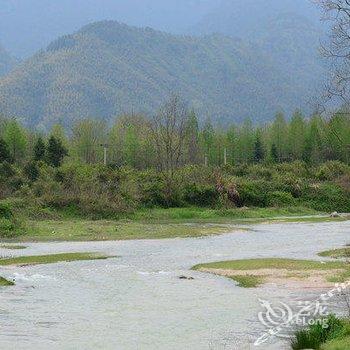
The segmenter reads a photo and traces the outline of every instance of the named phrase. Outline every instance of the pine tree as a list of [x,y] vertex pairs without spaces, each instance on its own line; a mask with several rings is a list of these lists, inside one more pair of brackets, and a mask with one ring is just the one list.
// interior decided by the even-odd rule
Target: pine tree
[[48,143],[47,154],[47,160],[48,164],[54,167],[59,167],[62,163],[63,159],[68,153],[65,147],[63,146],[62,141],[53,136],[52,135],[49,139]]
[[40,174],[40,171],[36,162],[30,161],[32,162],[27,163],[25,167],[24,168],[24,172],[27,177],[30,181],[36,181],[38,178]]
[[34,146],[34,152],[33,150],[34,156],[35,157],[33,157],[35,161],[42,161],[45,159],[46,153],[46,146],[42,138],[43,137],[39,137],[36,142]]
[[271,158],[274,163],[277,163],[279,161],[279,157],[277,148],[275,144],[273,143],[271,147]]
[[254,161],[258,163],[262,161],[264,159],[265,155],[265,154],[261,137],[259,130],[256,135],[256,139],[254,147]]
[[12,162],[12,159],[9,148],[7,144],[4,140],[5,139],[0,138],[0,163],[6,161],[10,163]]

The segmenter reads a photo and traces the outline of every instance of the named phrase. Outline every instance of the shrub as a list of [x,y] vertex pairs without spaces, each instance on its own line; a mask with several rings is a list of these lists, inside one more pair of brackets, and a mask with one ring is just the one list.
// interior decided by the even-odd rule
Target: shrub
[[267,195],[270,187],[268,183],[264,181],[239,181],[237,184],[237,188],[240,198],[242,206],[246,206],[267,207]]
[[295,199],[293,198],[292,194],[288,192],[275,191],[273,192],[268,194],[267,197],[267,204],[268,206],[279,207],[291,206],[295,203]]
[[15,217],[12,210],[9,205],[4,203],[0,203],[0,237],[12,237],[18,234],[18,231],[20,227],[19,221]]
[[215,206],[217,203],[219,198],[219,194],[217,190],[213,186],[205,185],[200,185],[192,184],[186,186],[184,192],[184,199],[188,204],[200,206]]
[[318,172],[317,170],[316,177],[320,180],[333,180],[338,178],[343,175],[350,174],[350,167],[345,164],[338,161],[329,161],[320,166]]
[[39,168],[36,162],[30,162],[26,164],[24,168],[24,173],[29,180],[32,181],[32,182],[37,180],[40,174]]
[[309,186],[305,187],[301,196],[301,199],[303,203],[316,210],[323,211],[333,211],[346,212],[350,211],[350,198],[344,190],[338,185],[331,183],[314,183]]

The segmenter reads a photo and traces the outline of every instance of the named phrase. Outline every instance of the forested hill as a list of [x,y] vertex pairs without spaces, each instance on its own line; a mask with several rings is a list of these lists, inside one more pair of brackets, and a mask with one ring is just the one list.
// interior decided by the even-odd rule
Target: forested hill
[[[191,28],[191,32],[198,34],[206,34],[216,32],[247,39],[255,40],[269,31],[274,31],[267,26],[270,22],[276,21],[287,14],[293,17],[302,17],[305,22],[309,22],[314,26],[320,29],[326,25],[321,20],[322,13],[313,1],[307,0],[221,0],[221,2],[195,25]],[[298,27],[294,26],[293,29],[298,31]]]
[[[315,62],[301,61],[300,72],[305,74],[302,80],[296,78],[283,68],[283,62],[278,62],[258,45],[247,44],[240,40],[217,34],[203,37],[176,36],[146,28],[142,29],[120,24],[113,21],[103,21],[86,26],[76,33],[58,39],[50,44],[46,50],[40,52],[20,66],[0,81],[0,113],[10,116],[15,115],[23,118],[27,125],[47,127],[59,121],[68,128],[74,120],[85,117],[96,117],[108,120],[121,113],[134,112],[154,113],[162,102],[172,93],[179,93],[185,97],[203,119],[209,117],[224,124],[233,120],[238,121],[247,117],[260,121],[271,119],[277,111],[284,111],[289,114],[297,108],[305,109],[310,96],[320,82],[320,68]],[[288,55],[284,62],[288,65]]]
[[234,37],[240,37],[244,42],[249,42],[269,57],[276,66],[281,69],[286,76],[293,80],[293,85],[299,89],[303,89],[303,85],[313,81],[315,75],[324,75],[323,61],[319,52],[320,43],[325,35],[327,24],[320,20],[322,15],[318,7],[310,0],[222,0],[221,5],[206,16],[192,28],[192,34],[203,35],[215,32]]
[[13,67],[15,64],[15,58],[14,60],[0,44],[0,77],[4,75],[10,71]]

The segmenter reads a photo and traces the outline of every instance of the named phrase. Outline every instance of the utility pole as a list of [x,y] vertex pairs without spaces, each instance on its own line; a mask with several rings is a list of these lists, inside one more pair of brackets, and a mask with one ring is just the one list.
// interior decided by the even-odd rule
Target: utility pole
[[224,148],[224,164],[226,167],[227,163],[227,150],[228,149]]
[[109,145],[107,144],[101,144],[101,145],[104,149],[104,164],[106,167],[107,163],[107,152]]
[[208,157],[209,156],[205,155],[205,165],[207,168],[208,164]]

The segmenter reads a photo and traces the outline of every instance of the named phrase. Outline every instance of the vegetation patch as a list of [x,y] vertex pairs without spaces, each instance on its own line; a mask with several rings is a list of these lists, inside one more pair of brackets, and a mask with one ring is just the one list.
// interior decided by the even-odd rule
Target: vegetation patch
[[22,245],[6,244],[2,244],[4,245],[0,245],[0,248],[11,250],[22,250],[27,248],[26,246]]
[[350,247],[346,247],[346,248],[335,249],[321,252],[317,255],[324,257],[328,257],[337,259],[342,258],[350,258]]
[[0,286],[11,286],[15,285],[15,283],[6,279],[2,277],[0,277]]
[[269,258],[267,259],[254,259],[238,260],[226,261],[204,264],[196,265],[194,269],[208,268],[217,269],[238,270],[242,270],[281,269],[302,271],[313,270],[325,270],[340,269],[344,268],[345,264],[341,262],[329,262],[323,263],[319,261],[305,260],[284,259],[280,258]]
[[118,220],[90,220],[82,218],[65,216],[58,218],[28,220],[26,224],[26,230],[22,235],[6,239],[10,242],[17,241],[85,241],[108,240],[151,239],[176,238],[199,237],[236,231],[249,230],[240,226],[244,224],[253,224],[265,222],[315,222],[329,220],[338,220],[323,216],[308,216],[316,212],[300,208],[270,208],[214,209],[190,207],[191,208],[143,209]]
[[55,220],[40,221],[30,222],[28,225],[30,228],[27,235],[20,237],[24,241],[93,241],[114,240],[147,239],[183,238],[192,237],[200,237],[210,235],[226,233],[241,229],[237,226],[225,224],[193,223],[163,223],[161,222],[157,223],[126,221],[115,221],[101,220],[95,221],[80,219],[76,220],[63,220],[59,221]]
[[[297,331],[291,342],[291,346],[293,350],[311,349],[322,350],[350,350],[350,320],[338,318],[331,314],[327,319],[322,322],[318,322],[306,329]],[[328,327],[322,325],[327,323]]]
[[306,260],[282,259],[274,258],[268,259],[258,259],[236,260],[219,262],[204,264],[200,264],[193,267],[194,270],[216,274],[230,278],[238,282],[241,287],[256,287],[264,283],[270,282],[280,284],[285,284],[286,282],[299,284],[299,286],[314,287],[328,286],[331,282],[343,282],[350,278],[350,266],[344,262],[340,261],[333,261],[325,262]]
[[36,256],[25,256],[9,258],[4,258],[0,259],[0,266],[19,265],[28,265],[49,264],[61,262],[67,262],[88,260],[92,260],[107,259],[112,257],[104,255],[95,253],[63,253],[61,254],[42,255]]
[[243,288],[255,288],[264,283],[263,277],[251,275],[237,275],[233,276],[229,276],[229,278],[230,278],[238,283],[238,287],[239,286]]

